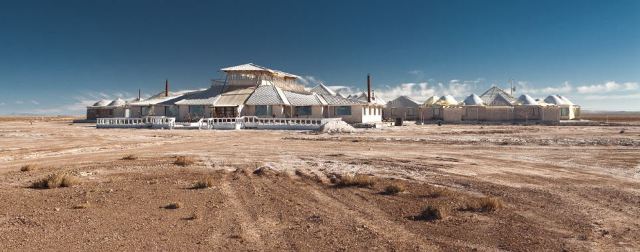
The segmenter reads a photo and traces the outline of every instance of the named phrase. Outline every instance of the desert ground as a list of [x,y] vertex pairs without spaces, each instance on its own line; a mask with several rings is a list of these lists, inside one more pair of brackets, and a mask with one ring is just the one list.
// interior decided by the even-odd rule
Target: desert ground
[[[640,126],[415,125],[363,130],[348,134],[319,134],[314,132],[241,130],[236,131],[116,129],[96,129],[94,124],[73,123],[67,118],[0,119],[0,246],[2,251],[48,250],[206,251],[213,250],[295,250],[344,251],[361,250],[458,251],[462,250],[555,251],[640,251]],[[54,174],[58,175],[58,182],[45,180]]]

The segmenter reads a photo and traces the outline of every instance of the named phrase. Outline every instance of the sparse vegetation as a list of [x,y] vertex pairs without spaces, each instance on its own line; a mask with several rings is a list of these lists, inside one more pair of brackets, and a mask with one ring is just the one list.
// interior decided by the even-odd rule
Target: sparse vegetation
[[457,209],[461,211],[486,212],[492,212],[497,210],[503,207],[503,203],[501,199],[494,197],[484,197],[480,198],[466,198],[462,204],[463,205]]
[[192,157],[182,156],[178,156],[175,161],[174,164],[181,166],[189,166],[194,164],[195,162],[195,161]]
[[439,205],[428,205],[420,214],[414,217],[414,219],[418,220],[427,221],[432,221],[436,220],[443,219],[449,216],[449,210],[445,206]]
[[29,165],[25,165],[21,167],[20,171],[25,172],[32,171],[36,169],[37,167],[38,166],[31,164],[27,164]]
[[166,209],[177,209],[182,208],[182,204],[178,202],[174,202],[176,203],[171,203],[163,207]]
[[443,187],[433,187],[432,191],[431,189],[427,196],[431,198],[436,198],[448,196],[452,196],[454,193],[450,190]]
[[272,167],[267,165],[268,166],[264,166],[256,168],[253,172],[253,174],[261,176],[270,176],[275,175],[278,173]]
[[195,189],[204,189],[209,188],[213,186],[213,178],[209,177],[207,177],[197,182],[190,188]]
[[125,156],[121,159],[124,160],[137,160],[138,158],[138,156],[134,154],[130,154]]
[[375,181],[373,177],[367,175],[357,174],[355,175],[345,175],[343,176],[337,181],[336,186],[339,187],[370,187],[374,185]]
[[393,183],[393,184],[386,186],[383,193],[387,195],[395,195],[402,192],[406,191],[406,188],[401,184],[397,183]]
[[85,209],[90,207],[90,203],[87,201],[85,201],[85,202],[74,206],[73,208],[76,209]]
[[32,184],[31,188],[44,189],[51,189],[61,187],[71,187],[80,183],[79,179],[71,175],[67,174],[53,174],[45,178],[37,181]]
[[200,219],[200,217],[197,213],[193,213],[189,216],[184,218],[186,220],[187,220],[191,221]]

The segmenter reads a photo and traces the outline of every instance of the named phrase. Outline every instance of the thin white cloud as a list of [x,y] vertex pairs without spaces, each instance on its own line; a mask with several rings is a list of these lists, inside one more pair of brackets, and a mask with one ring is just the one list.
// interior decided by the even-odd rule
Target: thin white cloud
[[574,89],[572,85],[568,82],[565,82],[560,85],[556,86],[550,86],[539,88],[530,87],[528,82],[524,81],[519,81],[516,83],[517,91],[522,93],[535,95],[538,94],[548,95],[553,94],[570,94]]
[[304,86],[309,87],[314,87],[320,84],[324,84],[324,81],[321,80],[313,76],[302,76],[301,75],[300,80]]
[[608,82],[601,84],[590,85],[580,86],[576,88],[578,93],[585,94],[589,94],[606,93],[618,91],[632,91],[637,90],[640,88],[637,82],[628,82],[620,84],[614,81],[608,81]]
[[468,81],[452,80],[447,83],[443,83],[441,82],[433,84],[429,82],[407,83],[403,83],[392,86],[387,86],[382,89],[375,90],[376,95],[387,101],[392,100],[400,96],[407,96],[418,101],[423,101],[429,97],[436,95],[451,95],[455,97],[461,98],[471,93],[473,88],[473,84],[477,81]]
[[425,73],[421,70],[412,70],[407,72],[409,73],[409,74],[414,76],[415,78],[420,80],[424,79],[425,75]]
[[97,101],[103,99],[112,100],[110,99],[121,98],[125,100],[132,100],[136,98],[129,95],[129,93],[119,91],[111,93],[105,92],[101,92],[91,91],[89,92],[85,92],[81,95],[72,97],[69,98],[69,102],[61,105],[55,106],[50,106],[38,108],[29,111],[30,113],[41,114],[81,114],[86,111],[86,107],[92,105]]
[[0,102],[0,106],[4,106],[7,104],[4,102]]
[[623,100],[636,99],[634,100],[640,99],[640,93],[634,93],[630,94],[625,94],[611,95],[613,94],[605,95],[588,95],[583,98],[586,100],[594,100],[592,101],[601,100]]
[[30,100],[30,103],[35,105],[39,105],[40,103],[38,101],[34,100]]

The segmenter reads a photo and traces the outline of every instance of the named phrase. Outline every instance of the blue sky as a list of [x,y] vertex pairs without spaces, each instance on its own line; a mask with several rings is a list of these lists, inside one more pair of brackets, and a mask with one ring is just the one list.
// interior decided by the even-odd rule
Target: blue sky
[[101,98],[134,97],[140,87],[145,95],[160,92],[166,77],[174,90],[207,87],[211,78],[221,78],[220,67],[251,62],[304,76],[310,86],[318,82],[357,90],[363,88],[366,74],[372,73],[375,91],[388,98],[403,94],[424,100],[429,95],[452,94],[460,99],[471,93],[480,93],[492,85],[507,87],[510,79],[515,80],[518,94],[525,92],[537,97],[560,93],[587,109],[610,110],[640,110],[640,0],[597,1],[586,0],[572,1],[520,0],[497,1],[180,1],[0,1],[0,113],[82,114],[86,104]]

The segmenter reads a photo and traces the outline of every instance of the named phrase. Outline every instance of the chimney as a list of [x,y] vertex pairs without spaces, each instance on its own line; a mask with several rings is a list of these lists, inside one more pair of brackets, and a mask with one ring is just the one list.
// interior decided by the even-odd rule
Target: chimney
[[165,81],[165,96],[168,97],[169,95],[169,83],[167,78]]
[[138,100],[141,100],[141,89],[137,90],[139,91],[138,94]]
[[367,100],[370,104],[371,100],[371,79],[369,73],[367,76]]

